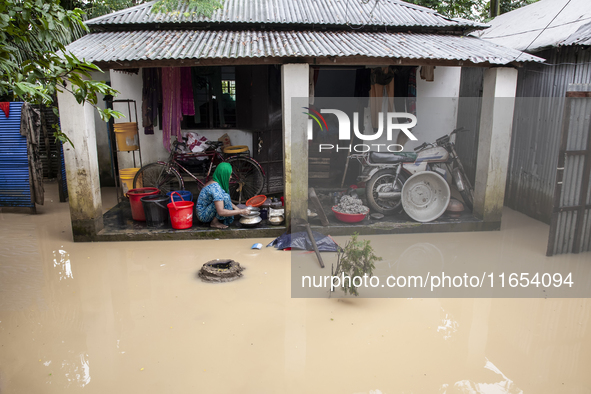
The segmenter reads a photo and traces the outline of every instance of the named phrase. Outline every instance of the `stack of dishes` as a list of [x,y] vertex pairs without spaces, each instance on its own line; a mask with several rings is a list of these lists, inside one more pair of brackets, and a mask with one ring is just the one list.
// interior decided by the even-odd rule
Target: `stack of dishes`
[[262,220],[260,216],[260,208],[255,207],[247,206],[247,209],[250,211],[248,215],[241,215],[240,224],[244,227],[256,227]]

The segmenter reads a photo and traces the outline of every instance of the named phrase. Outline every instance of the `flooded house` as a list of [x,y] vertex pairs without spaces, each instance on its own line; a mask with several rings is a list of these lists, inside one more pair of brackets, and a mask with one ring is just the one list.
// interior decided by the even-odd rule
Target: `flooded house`
[[[92,76],[98,80],[104,80],[121,93],[113,100],[103,102],[127,116],[110,125],[98,121],[92,107],[78,104],[71,95],[58,95],[63,130],[75,145],[64,150],[73,233],[75,241],[218,238],[272,236],[284,233],[286,225],[224,231],[194,226],[188,230],[150,229],[125,217],[125,199],[103,217],[100,187],[102,178],[119,179],[120,171],[168,159],[172,142],[190,133],[213,142],[224,138],[245,149],[263,172],[261,195],[283,197],[286,223],[293,218],[308,218],[309,187],[314,187],[328,215],[332,233],[382,233],[493,230],[500,227],[511,136],[513,107],[518,73],[517,67],[543,59],[468,35],[472,32],[484,29],[486,25],[467,20],[447,18],[430,9],[395,0],[378,4],[302,1],[227,1],[209,17],[195,15],[185,8],[169,14],[152,13],[154,1],[87,21],[90,33],[67,47],[74,55],[97,64],[106,73]],[[473,210],[459,219],[420,223],[402,219],[355,227],[335,220],[330,211],[332,190],[348,190],[363,170],[350,159],[351,149],[336,149],[327,156],[318,155],[318,142],[309,135],[321,136],[325,145],[338,145],[338,133],[322,135],[321,131],[338,129],[336,117],[324,116],[322,122],[312,122],[314,113],[329,109],[332,101],[354,99],[366,102],[357,111],[365,136],[376,131],[375,113],[390,112],[413,114],[417,121],[411,132],[418,138],[399,145],[411,151],[422,143],[430,143],[458,127],[461,75],[464,67],[482,68],[484,80],[480,101],[479,134],[476,149]],[[138,122],[138,152],[116,150],[112,129],[125,122]],[[396,134],[383,133],[384,147],[400,142]],[[193,181],[181,174],[187,190]]]

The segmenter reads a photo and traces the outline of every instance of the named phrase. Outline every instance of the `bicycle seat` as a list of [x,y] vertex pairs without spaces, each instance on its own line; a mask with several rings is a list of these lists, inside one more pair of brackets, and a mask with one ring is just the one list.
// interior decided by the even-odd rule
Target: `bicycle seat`
[[406,163],[413,162],[417,159],[417,154],[413,152],[370,152],[370,161],[374,163],[387,164]]
[[223,145],[223,142],[221,141],[208,141],[207,144],[208,144],[212,147],[217,149],[219,147]]

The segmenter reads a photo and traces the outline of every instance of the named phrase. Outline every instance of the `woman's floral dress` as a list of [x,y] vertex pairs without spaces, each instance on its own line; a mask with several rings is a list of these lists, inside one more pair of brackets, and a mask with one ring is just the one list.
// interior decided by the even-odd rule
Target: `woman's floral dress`
[[229,194],[225,192],[217,182],[215,182],[202,189],[199,195],[197,203],[197,215],[200,221],[204,223],[209,223],[215,218],[225,225],[230,225],[234,220],[232,216],[228,217],[220,216],[217,212],[214,202],[217,201],[224,201],[224,208],[231,211],[233,208]]

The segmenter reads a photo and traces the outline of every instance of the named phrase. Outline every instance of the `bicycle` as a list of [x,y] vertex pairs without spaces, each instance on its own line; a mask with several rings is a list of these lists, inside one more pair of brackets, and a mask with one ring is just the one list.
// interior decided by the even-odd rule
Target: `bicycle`
[[[249,156],[234,155],[227,157],[219,150],[224,143],[217,141],[208,141],[209,147],[202,153],[185,153],[179,152],[179,146],[185,143],[174,140],[168,160],[155,162],[142,167],[136,174],[133,181],[133,187],[154,187],[165,193],[176,190],[184,190],[185,186],[181,171],[197,182],[199,192],[210,179],[219,163],[226,162],[232,165],[232,174],[230,180],[230,196],[233,202],[239,204],[246,201],[250,198],[260,194],[264,185],[265,174],[259,163]],[[197,174],[187,168],[187,161],[199,163],[202,170],[208,169],[206,173],[201,172],[202,179],[198,178]],[[180,163],[185,161],[185,166]]]

